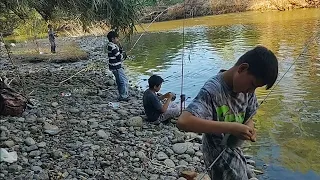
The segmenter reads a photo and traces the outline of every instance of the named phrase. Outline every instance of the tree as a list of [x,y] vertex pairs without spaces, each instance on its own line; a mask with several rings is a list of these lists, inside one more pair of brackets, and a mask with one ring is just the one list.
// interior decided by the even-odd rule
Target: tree
[[[94,21],[101,21],[105,23],[113,29],[121,31],[129,34],[133,33],[134,28],[137,21],[141,13],[142,9],[144,5],[144,1],[140,0],[67,0],[15,0],[3,0],[0,2],[0,6],[7,10],[13,13],[22,19],[26,19],[29,11],[35,10],[47,21],[62,18],[60,13],[64,14],[64,18],[79,18],[83,23]],[[55,16],[59,13],[59,17]]]

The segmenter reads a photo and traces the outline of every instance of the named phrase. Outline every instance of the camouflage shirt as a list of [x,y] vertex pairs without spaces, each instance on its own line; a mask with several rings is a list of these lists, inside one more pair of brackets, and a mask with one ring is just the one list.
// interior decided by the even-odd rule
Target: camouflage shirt
[[[234,93],[230,87],[226,83],[223,79],[222,73],[222,69],[219,74],[213,77],[206,82],[198,94],[185,110],[197,117],[208,120],[232,122],[244,123],[256,110],[258,106],[256,97],[254,93]],[[227,148],[227,149],[215,164],[208,172],[212,180],[247,180],[252,175],[248,175],[246,160],[240,148]],[[221,144],[224,134],[205,133],[203,136],[203,145],[202,150],[206,167],[209,167],[210,165],[225,147]]]

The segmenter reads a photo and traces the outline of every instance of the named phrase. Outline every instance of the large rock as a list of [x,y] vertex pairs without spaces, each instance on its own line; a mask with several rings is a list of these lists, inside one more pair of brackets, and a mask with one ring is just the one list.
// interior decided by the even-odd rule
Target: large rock
[[137,117],[133,117],[128,120],[127,120],[126,124],[128,125],[126,126],[141,127],[143,126],[143,119],[139,116],[135,116]]

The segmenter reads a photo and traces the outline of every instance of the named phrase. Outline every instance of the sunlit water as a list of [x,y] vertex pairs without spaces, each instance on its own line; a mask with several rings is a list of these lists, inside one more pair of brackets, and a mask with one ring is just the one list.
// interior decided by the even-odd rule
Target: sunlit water
[[[312,40],[303,55],[298,59],[299,55],[306,46],[308,39],[320,32],[320,9],[309,9],[307,10],[298,10],[287,12],[270,12],[264,13],[252,12],[203,17],[193,19],[156,23],[149,27],[152,33],[146,33],[131,52],[135,59],[126,63],[128,67],[131,80],[145,88],[147,84],[146,80],[152,74],[159,74],[166,80],[163,85],[162,92],[170,91],[175,92],[179,95],[181,90],[182,64],[182,58],[184,62],[184,75],[183,92],[188,97],[192,97],[186,103],[190,103],[204,83],[221,69],[230,68],[243,53],[259,44],[263,45],[271,49],[277,55],[280,65],[280,78],[296,59],[296,62],[272,93],[265,103],[261,107],[257,115],[258,142],[251,144],[249,151],[254,156],[257,163],[257,167],[265,172],[260,179],[320,179],[320,55],[320,35]],[[256,92],[260,101],[264,98],[268,91],[259,88]],[[184,45],[182,40],[183,24],[184,22],[185,40]]]

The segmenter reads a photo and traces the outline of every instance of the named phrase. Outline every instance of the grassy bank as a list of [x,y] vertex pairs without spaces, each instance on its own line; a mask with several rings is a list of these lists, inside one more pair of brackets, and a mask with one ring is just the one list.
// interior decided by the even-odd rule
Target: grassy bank
[[309,8],[320,7],[320,0],[224,0],[185,0],[185,2],[170,6],[166,7],[166,8],[162,6],[161,8],[157,7],[151,8],[148,11],[146,17],[141,21],[146,22],[150,22],[158,15],[163,11],[166,10],[158,19],[158,21],[164,21],[177,19],[181,19],[185,17],[190,18],[200,16],[213,15],[231,13],[249,11],[274,11],[272,10],[280,11],[284,11],[294,9],[305,8]]
[[88,55],[85,51],[81,50],[78,44],[72,40],[58,39],[56,42],[57,46],[56,49],[57,53],[53,54],[50,51],[50,45],[48,39],[41,39],[39,40],[26,42],[24,43],[20,43],[15,46],[10,48],[12,53],[12,57],[16,60],[26,62],[30,62],[34,63],[41,62],[52,62],[56,63],[75,62],[81,60],[87,59]]

